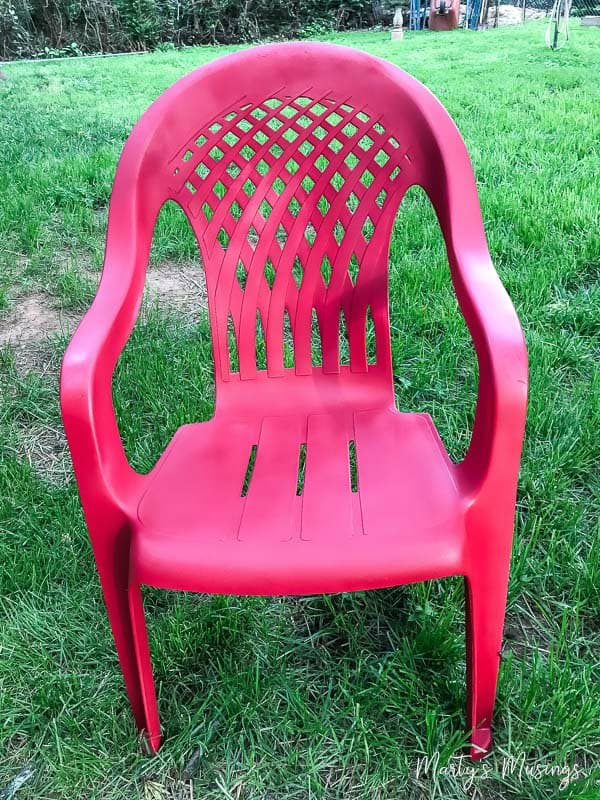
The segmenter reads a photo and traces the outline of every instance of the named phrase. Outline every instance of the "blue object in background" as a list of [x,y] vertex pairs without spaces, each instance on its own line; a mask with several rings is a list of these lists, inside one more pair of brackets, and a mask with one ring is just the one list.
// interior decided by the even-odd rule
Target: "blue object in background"
[[425,22],[425,8],[421,6],[421,0],[410,0],[409,30],[420,30],[424,28]]
[[467,20],[467,27],[472,30],[477,30],[478,28],[480,14],[481,12],[482,0],[467,0],[466,16]]

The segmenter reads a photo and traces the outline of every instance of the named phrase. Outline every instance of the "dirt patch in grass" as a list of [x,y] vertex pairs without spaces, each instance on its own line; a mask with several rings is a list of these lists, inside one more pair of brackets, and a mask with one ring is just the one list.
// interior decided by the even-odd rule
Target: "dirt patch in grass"
[[60,329],[60,313],[51,306],[51,299],[44,294],[33,294],[16,300],[12,309],[0,324],[0,344],[26,345],[49,332],[54,332]]
[[[498,7],[498,26],[520,24],[523,22],[523,12],[521,8],[507,4],[500,4]],[[538,9],[531,9],[527,8],[525,11],[525,20],[529,21],[543,18],[547,15],[545,11]],[[488,27],[493,27],[495,23],[495,7],[490,7],[488,13]]]
[[[16,297],[9,312],[0,319],[0,348],[10,344],[14,352],[16,365],[21,373],[30,369],[43,370],[47,369],[47,349],[44,345],[49,337],[58,334],[71,334],[79,321],[81,315],[61,309],[55,298],[42,292]],[[166,263],[148,269],[143,300],[146,307],[157,305],[161,311],[179,313],[185,316],[197,316],[198,311],[207,307],[207,295],[204,273],[199,265]],[[99,279],[97,273],[91,273],[95,281]]]
[[[59,362],[50,344],[50,337],[70,333],[77,323],[77,317],[58,308],[54,299],[50,295],[39,292],[15,298],[9,312],[0,319],[0,348],[8,346],[12,352],[14,361],[16,388],[20,382],[26,380],[28,374],[34,372],[50,382],[57,395]],[[18,457],[28,463],[40,477],[55,484],[64,484],[70,476],[70,467],[65,436],[61,426],[48,419],[44,413],[37,419],[35,409],[26,425],[15,421],[14,436],[8,446],[14,449]]]
[[[496,6],[489,6],[487,21],[487,27],[492,28],[496,26],[512,25],[521,24],[523,21],[523,13],[522,8],[503,3],[498,6],[497,24],[496,21]],[[525,9],[525,21],[540,19],[546,17],[546,12],[539,9]],[[463,19],[466,12],[466,5],[461,4],[460,11],[460,18]]]
[[196,317],[199,311],[207,307],[207,293],[204,272],[200,265],[187,263],[183,264],[167,262],[157,266],[149,268],[146,277],[144,300],[146,306],[156,304],[161,310]]
[[502,653],[510,651],[518,658],[524,660],[529,659],[533,653],[547,653],[552,643],[552,638],[549,633],[547,623],[531,605],[525,596],[521,595],[518,607],[507,610],[504,629]]
[[0,320],[0,348],[10,344],[14,352],[17,369],[22,373],[32,369],[45,369],[47,349],[44,345],[50,336],[71,331],[76,322],[74,317],[63,312],[56,307],[51,297],[40,292],[16,298],[9,313]]
[[[0,348],[7,346],[12,350],[17,380],[25,379],[28,373],[34,372],[50,382],[58,402],[58,381],[60,358],[49,342],[53,336],[72,334],[82,315],[61,308],[55,297],[40,291],[15,298],[9,312],[0,318]],[[190,264],[165,263],[148,269],[144,294],[144,308],[157,307],[161,312],[177,314],[196,321],[201,310],[206,308],[207,296],[203,270],[198,265]],[[25,425],[16,424],[16,435],[13,446],[18,456],[30,464],[39,476],[52,483],[62,485],[71,478],[71,468],[65,436],[61,425],[33,419]]]
[[72,471],[67,442],[62,426],[56,427],[52,425],[35,422],[19,428],[17,450],[19,456],[26,461],[41,478],[55,485],[64,486],[72,476]]

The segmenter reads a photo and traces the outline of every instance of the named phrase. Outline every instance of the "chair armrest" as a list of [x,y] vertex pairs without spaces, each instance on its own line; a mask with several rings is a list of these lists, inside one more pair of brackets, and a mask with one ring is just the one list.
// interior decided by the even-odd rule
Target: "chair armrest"
[[132,252],[123,251],[119,257],[110,257],[108,248],[100,286],[92,305],[79,324],[64,355],[60,380],[60,401],[63,420],[85,516],[97,513],[99,503],[103,508],[125,504],[144,478],[129,466],[120,437],[112,399],[112,378],[116,363],[136,319],[140,304],[145,270],[136,268],[132,259]]
[[155,129],[162,116],[160,109],[152,107],[140,120],[124,146],[115,176],[109,208],[104,266],[96,297],[74,334],[63,359],[60,386],[60,404],[82,503],[89,527],[91,518],[97,515],[100,502],[103,514],[114,513],[115,507],[130,503],[145,479],[129,466],[121,441],[112,400],[112,378],[117,361],[136,321],[141,303],[154,226],[159,210],[166,198],[158,181],[150,181],[144,173],[143,163],[152,176],[163,158],[160,143],[154,142]]
[[420,182],[432,202],[443,233],[454,286],[459,304],[475,345],[479,371],[479,386],[474,425],[470,445],[464,460],[457,467],[457,475],[467,497],[502,501],[508,507],[514,504],[526,414],[527,392],[527,354],[521,327],[512,303],[492,263],[488,249],[474,176],[467,150],[458,130],[439,102],[430,99],[421,106],[427,120],[428,136],[423,137],[425,171]]
[[423,95],[419,108],[425,122],[420,141],[423,173],[418,181],[431,200],[443,233],[457,299],[475,345],[479,371],[479,386],[475,420],[470,445],[464,460],[457,467],[457,474],[467,496],[481,498],[483,493],[491,499],[499,492],[507,506],[514,502],[525,422],[527,395],[527,354],[521,327],[512,303],[498,276],[490,259],[473,171],[465,144],[458,130],[446,111],[434,97]]
[[521,327],[513,305],[491,261],[484,239],[478,248],[464,252],[449,253],[457,297],[473,339],[477,355],[479,374],[479,385],[474,425],[470,445],[463,461],[457,468],[463,484],[471,496],[485,494],[491,497],[514,497],[519,467],[526,416],[528,372],[526,347]]

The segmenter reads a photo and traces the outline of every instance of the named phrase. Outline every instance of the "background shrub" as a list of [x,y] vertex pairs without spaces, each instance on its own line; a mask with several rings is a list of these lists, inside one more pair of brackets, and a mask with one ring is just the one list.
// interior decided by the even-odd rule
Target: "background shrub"
[[165,43],[176,45],[230,43],[280,37],[291,38],[313,36],[331,31],[367,27],[389,20],[393,11],[393,0],[0,0],[0,58],[5,60],[22,57],[47,57],[146,49]]

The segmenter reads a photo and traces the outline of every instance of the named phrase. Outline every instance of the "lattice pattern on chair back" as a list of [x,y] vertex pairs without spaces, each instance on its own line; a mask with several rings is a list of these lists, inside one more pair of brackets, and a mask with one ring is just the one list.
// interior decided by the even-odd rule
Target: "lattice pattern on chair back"
[[236,371],[243,380],[257,376],[257,354],[265,351],[268,376],[282,376],[291,365],[299,375],[307,375],[318,364],[324,373],[339,374],[342,361],[354,372],[367,372],[372,364],[389,363],[389,336],[387,310],[387,250],[401,183],[398,176],[410,163],[410,156],[373,111],[349,98],[339,99],[330,92],[321,97],[308,90],[298,93],[283,89],[251,102],[247,97],[229,106],[186,142],[170,164],[173,196],[186,209],[198,237],[206,267],[218,380],[228,381]]

